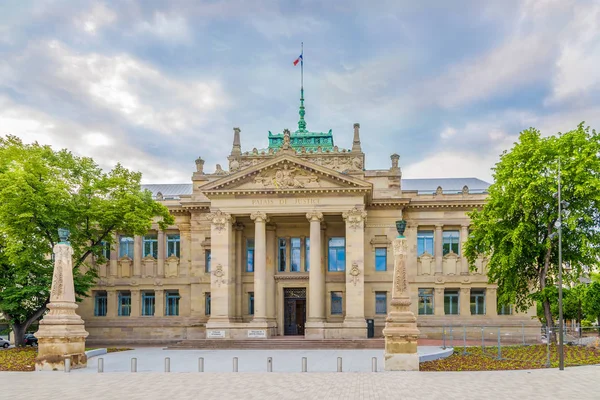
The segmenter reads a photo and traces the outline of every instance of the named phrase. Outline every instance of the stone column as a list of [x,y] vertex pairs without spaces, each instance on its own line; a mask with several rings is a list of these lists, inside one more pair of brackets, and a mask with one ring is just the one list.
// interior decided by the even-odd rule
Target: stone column
[[134,238],[134,249],[133,272],[133,277],[140,277],[141,275],[142,250],[142,236],[136,235]]
[[470,288],[466,287],[460,289],[459,302],[460,306],[459,307],[459,314],[462,316],[469,316],[471,315],[470,306]]
[[443,225],[439,224],[435,226],[434,244],[435,262],[435,275],[443,275],[443,236],[442,229]]
[[469,233],[468,230],[469,225],[466,224],[461,225],[460,241],[461,247],[460,251],[461,261],[461,275],[469,275],[469,264],[467,259],[465,256],[465,245],[467,241]]
[[243,235],[244,225],[240,223],[236,223],[234,226],[235,234],[235,314],[235,318],[238,322],[242,320],[242,298],[243,294],[242,289],[242,271],[244,267],[243,264]]
[[84,322],[75,311],[78,307],[75,301],[75,294],[72,265],[73,250],[68,241],[68,232],[59,231],[61,242],[53,247],[55,261],[50,296],[50,302],[46,307],[50,310],[39,323],[39,329],[36,335],[39,341],[38,352],[35,362],[37,371],[43,370],[52,371],[65,369],[65,359],[70,358],[71,368],[79,368],[87,366],[87,358],[85,354],[85,339],[89,334],[85,329]]
[[[203,271],[194,270],[192,263],[192,238],[191,223],[186,222],[178,224],[179,231],[180,237],[180,271],[187,271],[188,276],[201,276]],[[199,244],[198,246],[201,252],[202,248]],[[196,268],[200,268],[198,265]],[[192,301],[196,301],[193,298]]]
[[444,289],[443,287],[439,287],[434,289],[434,315],[438,316],[442,316],[445,315],[444,306]]
[[225,338],[230,338],[230,322],[234,313],[234,304],[233,299],[235,283],[235,274],[230,247],[232,243],[232,216],[219,210],[217,210],[210,215],[211,221],[211,254],[212,258],[211,267],[211,315],[207,325],[207,337],[212,329],[225,332]]
[[276,306],[275,302],[276,294],[276,287],[274,278],[276,265],[275,266],[276,261],[277,249],[275,226],[273,225],[266,225],[266,251],[267,255],[266,260],[266,283],[267,319],[275,326],[276,316]]
[[116,231],[113,235],[113,244],[110,251],[109,270],[109,276],[114,277],[116,277],[118,273],[117,271],[118,269],[118,253],[119,237]]
[[255,224],[255,236],[254,240],[255,250],[254,292],[254,315],[253,322],[262,323],[266,322],[267,315],[266,304],[266,260],[267,256],[266,251],[266,229],[267,215],[262,212],[253,212],[251,218]]
[[486,303],[486,307],[485,314],[491,317],[497,317],[497,288],[493,287],[487,287],[486,290],[485,299]]
[[158,247],[157,252],[157,273],[158,277],[164,277],[164,271],[166,247],[166,242],[165,233],[162,229],[158,229],[157,240]]
[[391,305],[383,332],[385,339],[385,345],[384,362],[386,371],[419,370],[419,357],[417,353],[417,341],[419,333],[414,313],[410,311],[411,302],[406,263],[407,247],[406,240],[402,235],[393,240],[394,264],[394,275],[392,287],[392,296]]
[[325,273],[321,255],[321,222],[323,219],[323,213],[314,211],[306,214],[307,219],[310,221],[310,246],[311,244],[310,259],[308,313],[307,322],[305,328],[305,337],[308,339],[324,339],[325,303]]
[[355,207],[351,210],[343,213],[342,216],[346,223],[346,281],[345,302],[346,302],[343,337],[347,338],[366,338],[367,333],[364,312],[364,256],[365,252],[364,245],[364,222],[367,215],[366,211]]
[[114,290],[107,290],[107,310],[106,317],[109,318],[113,318],[117,316],[118,300],[117,292]]
[[131,300],[131,311],[130,316],[133,317],[139,317],[141,314],[141,296],[139,288],[138,290],[130,290]]
[[155,292],[155,311],[154,316],[157,317],[163,317],[165,314],[165,298],[164,293],[166,292],[162,289],[156,289]]

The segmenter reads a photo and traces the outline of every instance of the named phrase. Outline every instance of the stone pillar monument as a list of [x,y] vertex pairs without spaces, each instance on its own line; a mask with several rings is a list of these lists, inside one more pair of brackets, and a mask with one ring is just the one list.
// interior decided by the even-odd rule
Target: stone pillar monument
[[395,222],[399,235],[393,242],[394,260],[394,270],[391,305],[390,311],[386,319],[386,323],[383,333],[385,340],[385,352],[384,357],[385,371],[398,371],[419,370],[419,357],[417,353],[417,341],[419,333],[414,313],[410,311],[411,302],[410,298],[406,265],[407,243],[403,234],[406,227],[406,221],[402,220]]
[[36,370],[59,370],[64,371],[65,365],[65,359],[69,358],[71,362],[71,368],[85,367],[87,363],[87,358],[85,354],[85,338],[89,335],[84,326],[84,321],[75,312],[78,306],[75,301],[75,296],[72,267],[72,260],[73,250],[68,241],[68,229],[59,229],[60,242],[53,249],[55,261],[50,298],[50,302],[47,306],[49,311],[40,322],[38,331],[35,336],[39,339],[38,354],[36,361]]

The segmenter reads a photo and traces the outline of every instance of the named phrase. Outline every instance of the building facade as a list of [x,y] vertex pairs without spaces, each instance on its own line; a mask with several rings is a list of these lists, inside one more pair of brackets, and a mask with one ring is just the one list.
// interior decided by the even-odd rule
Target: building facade
[[395,221],[405,219],[409,253],[407,262],[413,309],[423,335],[438,333],[442,326],[474,325],[535,326],[534,313],[516,314],[510,305],[497,304],[496,286],[487,282],[485,257],[478,258],[475,269],[470,269],[462,250],[469,233],[469,212],[484,205],[488,184],[477,179],[403,179],[397,153],[392,155],[389,169],[365,170],[365,155],[361,149],[360,126],[355,123],[352,149],[339,149],[331,132],[307,132],[302,108],[298,131],[269,134],[268,149],[241,152],[240,130],[236,127],[227,172],[219,164],[213,173],[204,172],[204,160],[197,158],[191,184],[145,185],[175,216],[176,223],[165,231],[155,229],[144,236],[128,237],[116,234],[112,248],[106,248],[107,264],[98,265],[99,281],[80,309],[92,342],[161,342],[208,338],[258,338],[299,334],[307,338],[367,338],[367,319],[374,320],[375,336],[381,336],[391,297],[393,266],[392,241],[397,234]]

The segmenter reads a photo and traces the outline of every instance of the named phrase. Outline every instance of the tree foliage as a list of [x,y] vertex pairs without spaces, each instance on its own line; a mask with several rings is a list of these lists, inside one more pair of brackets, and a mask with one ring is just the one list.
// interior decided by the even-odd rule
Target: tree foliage
[[12,325],[17,343],[21,340],[22,333],[45,312],[52,280],[53,265],[51,256],[53,247],[59,240],[57,231],[60,226],[70,229],[70,242],[74,251],[74,279],[76,293],[79,299],[86,294],[97,276],[95,269],[85,263],[92,256],[102,261],[102,242],[113,243],[113,233],[117,231],[132,235],[146,233],[155,218],[163,229],[174,221],[166,207],[153,200],[149,191],[142,191],[140,184],[141,174],[130,171],[118,164],[112,171],[104,172],[91,158],[77,157],[66,150],[55,151],[50,147],[37,144],[25,144],[13,135],[0,139],[0,311]]
[[586,291],[583,303],[585,311],[589,319],[595,319],[600,326],[600,282],[594,280],[588,287]]
[[466,244],[465,253],[471,264],[482,254],[489,259],[488,274],[490,282],[497,282],[499,301],[503,303],[513,303],[519,311],[525,311],[536,299],[542,303],[546,323],[551,325],[554,319],[549,300],[550,292],[557,282],[558,268],[558,238],[556,234],[558,217],[558,162],[561,166],[562,198],[566,206],[563,214],[562,237],[563,260],[571,265],[573,275],[577,276],[583,267],[596,265],[600,251],[600,217],[599,213],[600,197],[600,136],[581,124],[574,131],[543,138],[538,130],[531,128],[523,131],[512,149],[503,153],[494,169],[494,183],[490,186],[488,200],[482,209],[471,212],[472,232]]

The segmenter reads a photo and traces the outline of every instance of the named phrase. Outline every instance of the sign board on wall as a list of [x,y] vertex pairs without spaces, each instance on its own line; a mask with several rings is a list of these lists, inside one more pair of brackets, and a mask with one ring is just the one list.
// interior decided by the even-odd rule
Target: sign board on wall
[[266,330],[248,330],[248,337],[251,338],[265,338],[267,337],[266,332]]
[[225,331],[223,330],[211,330],[207,331],[207,338],[225,338]]

